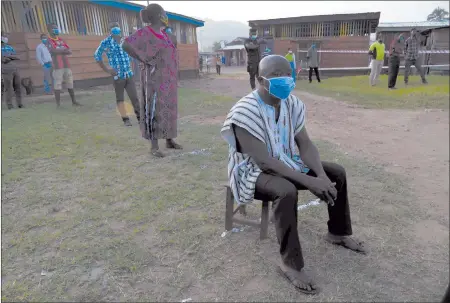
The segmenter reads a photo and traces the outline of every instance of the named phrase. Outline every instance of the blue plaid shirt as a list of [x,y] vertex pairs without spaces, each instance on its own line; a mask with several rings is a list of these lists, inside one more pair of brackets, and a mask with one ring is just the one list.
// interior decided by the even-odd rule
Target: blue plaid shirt
[[2,57],[3,56],[15,56],[16,54],[16,53],[15,49],[11,46],[7,44],[3,44],[1,48]]
[[121,44],[117,43],[111,35],[102,41],[97,49],[94,54],[95,61],[101,61],[103,53],[107,52],[106,53],[108,60],[109,65],[116,71],[119,78],[124,79],[132,77],[133,75],[130,58],[126,52],[122,48]]

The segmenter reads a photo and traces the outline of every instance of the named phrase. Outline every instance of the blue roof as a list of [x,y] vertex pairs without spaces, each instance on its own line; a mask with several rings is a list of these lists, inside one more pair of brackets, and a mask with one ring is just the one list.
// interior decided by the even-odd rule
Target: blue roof
[[[140,12],[145,6],[124,1],[118,0],[102,1],[104,0],[89,0],[89,2],[101,5],[113,7],[120,9],[127,10],[135,11],[136,12]],[[193,18],[178,14],[166,11],[169,20],[173,20],[186,23],[192,24],[198,27],[204,27],[204,21]]]

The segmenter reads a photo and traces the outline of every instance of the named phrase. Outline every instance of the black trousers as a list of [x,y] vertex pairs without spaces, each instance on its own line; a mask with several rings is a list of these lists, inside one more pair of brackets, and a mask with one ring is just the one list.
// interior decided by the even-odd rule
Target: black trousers
[[399,71],[400,61],[399,57],[397,56],[390,56],[388,62],[388,88],[393,88],[395,87]]
[[249,72],[250,84],[253,91],[256,87],[256,81],[255,81],[258,76],[258,67],[257,65],[255,66],[248,66],[247,69],[248,74]]
[[[139,122],[140,118],[140,107],[139,100],[134,80],[134,77],[130,77],[130,78],[114,80],[114,86],[116,97],[116,102],[119,103],[124,101],[124,97],[125,91],[126,91],[131,102],[137,119]],[[126,117],[121,117],[124,118]]]
[[220,65],[216,65],[216,71],[219,76],[221,72],[221,66]]
[[[298,198],[298,190],[304,190],[307,188],[297,188],[292,182],[280,177],[261,173],[256,182],[255,199],[262,200],[269,200],[273,201],[273,216],[278,240],[280,247],[280,252],[283,263],[292,268],[299,270],[305,266],[298,234],[297,225],[298,214],[297,210]],[[334,235],[351,235],[352,231],[349,205],[348,201],[346,173],[344,168],[337,164],[326,162],[322,162],[325,171],[328,177],[332,182],[336,182],[336,187],[338,194],[334,206],[328,205],[329,220],[328,221],[328,231]],[[307,174],[311,176],[317,176],[311,171]]]
[[316,77],[316,78],[318,81],[319,82],[320,82],[320,78],[319,74],[318,67],[310,67],[309,70],[309,82],[312,82],[312,74],[313,70],[314,70]]

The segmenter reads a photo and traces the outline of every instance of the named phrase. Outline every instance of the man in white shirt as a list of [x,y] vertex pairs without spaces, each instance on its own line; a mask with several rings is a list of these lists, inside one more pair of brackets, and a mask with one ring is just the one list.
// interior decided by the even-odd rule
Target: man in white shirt
[[46,94],[52,94],[51,89],[52,78],[51,74],[52,68],[52,58],[50,53],[47,47],[47,40],[48,38],[46,34],[42,34],[41,39],[42,43],[37,46],[36,51],[36,58],[39,64],[42,66],[44,74],[44,89]]

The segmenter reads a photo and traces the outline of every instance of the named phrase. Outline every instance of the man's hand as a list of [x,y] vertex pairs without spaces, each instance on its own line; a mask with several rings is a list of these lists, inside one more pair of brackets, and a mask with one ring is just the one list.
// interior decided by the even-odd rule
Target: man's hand
[[112,68],[108,70],[108,73],[112,76],[116,76],[117,74],[117,72],[113,69]]
[[335,187],[336,183],[332,183],[326,176],[326,179],[317,177],[318,178],[312,178],[312,180],[309,185],[308,188],[313,194],[322,200],[325,201],[332,206],[334,206],[334,201],[337,197],[337,191]]

